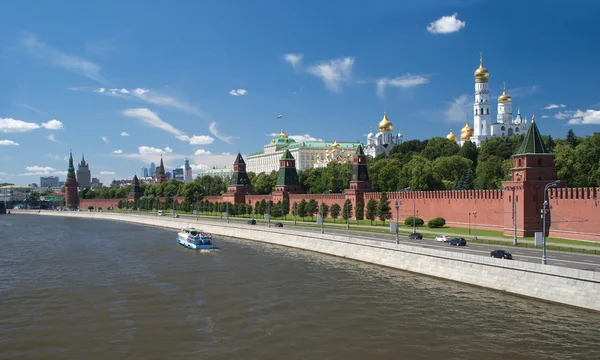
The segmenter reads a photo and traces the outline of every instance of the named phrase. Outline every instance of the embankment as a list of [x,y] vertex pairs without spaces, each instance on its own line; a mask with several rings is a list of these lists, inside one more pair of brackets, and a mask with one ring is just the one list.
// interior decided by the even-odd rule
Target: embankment
[[[590,271],[500,259],[468,254],[373,240],[351,238],[339,235],[311,233],[289,228],[272,228],[235,223],[229,223],[190,219],[175,219],[167,217],[155,217],[132,214],[42,211],[39,215],[73,217],[120,221],[176,229],[185,227],[192,222],[202,227],[206,231],[216,235],[246,239],[318,252],[446,279],[521,295],[593,310],[600,312],[600,273]],[[25,214],[38,215],[36,211],[22,211],[14,210],[13,214]]]

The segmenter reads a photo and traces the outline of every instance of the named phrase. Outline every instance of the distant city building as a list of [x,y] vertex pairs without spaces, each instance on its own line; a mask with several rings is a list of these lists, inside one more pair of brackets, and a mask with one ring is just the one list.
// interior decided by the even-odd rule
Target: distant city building
[[[156,183],[159,184],[168,181],[167,175],[165,169],[163,159],[161,155],[161,160],[159,166],[155,168],[156,178]],[[154,166],[154,162],[153,164],[152,162],[151,167]]]
[[208,176],[217,176],[222,178],[228,181],[234,173],[233,168],[234,167],[225,167],[223,168],[219,168],[205,169],[198,171],[198,175],[199,177]]
[[185,178],[184,173],[184,169],[182,168],[175,168],[177,169],[173,169],[172,176],[173,179],[181,181],[184,181]]
[[97,189],[102,188],[103,185],[98,178],[92,178],[91,183],[91,188],[93,189]]
[[399,131],[395,137],[392,133],[393,128],[393,124],[389,121],[385,112],[383,118],[378,125],[378,133],[374,134],[371,130],[367,137],[367,145],[364,149],[364,153],[372,157],[375,157],[380,154],[385,153],[386,157],[394,147],[402,143],[404,139],[402,134]]
[[154,185],[156,182],[155,178],[149,176],[144,178],[139,179],[140,183],[145,184],[149,184]]
[[37,183],[32,183],[28,185],[30,186],[28,187],[34,188],[38,188],[38,187]]
[[11,207],[16,203],[23,203],[27,199],[28,195],[31,191],[31,188],[27,186],[11,185],[7,185],[0,187],[0,202],[7,202],[7,209]]
[[154,177],[156,177],[156,166],[154,162],[152,162],[150,163],[149,176]]
[[77,178],[78,186],[81,188],[90,188],[91,186],[91,173],[89,169],[89,164],[87,164],[85,160],[84,155],[82,155],[82,159],[80,163],[78,165],[77,174]]
[[191,166],[189,164],[189,160],[187,159],[185,159],[184,164],[184,181],[185,183],[189,183],[193,181],[193,175]]
[[113,187],[119,187],[121,188],[126,187],[132,184],[132,180],[128,179],[122,179],[120,180],[114,180],[112,181],[110,186]]
[[165,173],[167,181],[172,179],[172,173],[170,172],[166,172],[166,175]]
[[59,178],[56,176],[49,176],[45,177],[40,177],[40,187],[44,188],[48,188],[59,187]]
[[65,181],[59,181],[58,183],[58,187],[61,187],[65,185]]
[[141,169],[140,176],[144,178],[149,176],[149,169],[145,167],[142,167]]
[[296,142],[293,138],[289,138],[283,129],[281,133],[268,144],[264,146],[262,151],[251,154],[247,157],[247,171],[257,174],[262,173],[270,173],[279,169],[280,161],[286,150],[289,150],[295,160],[295,165],[298,170],[302,170],[314,168],[316,164],[324,162],[328,157],[333,149],[334,144],[345,156],[353,154],[360,142],[342,142],[310,141]]

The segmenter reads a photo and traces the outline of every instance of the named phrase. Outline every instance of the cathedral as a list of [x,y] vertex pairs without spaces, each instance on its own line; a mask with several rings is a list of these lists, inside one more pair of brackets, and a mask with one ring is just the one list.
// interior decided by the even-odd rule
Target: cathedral
[[399,131],[396,137],[392,135],[393,124],[389,121],[385,112],[384,115],[378,126],[378,134],[373,134],[372,130],[367,136],[367,145],[364,150],[364,154],[374,157],[382,153],[388,156],[393,147],[402,143],[403,141],[403,136]]
[[495,123],[491,123],[490,109],[491,105],[488,98],[489,94],[488,86],[489,72],[482,64],[482,58],[480,55],[480,66],[476,69],[474,74],[475,80],[475,98],[473,114],[473,128],[469,125],[468,121],[461,131],[459,140],[455,134],[451,131],[446,138],[450,140],[458,142],[461,146],[467,141],[471,141],[479,147],[482,141],[495,136],[508,136],[524,134],[527,129],[527,119],[522,116],[519,108],[516,118],[513,119],[512,110],[512,98],[507,94],[505,85],[503,92],[497,99],[497,118]]

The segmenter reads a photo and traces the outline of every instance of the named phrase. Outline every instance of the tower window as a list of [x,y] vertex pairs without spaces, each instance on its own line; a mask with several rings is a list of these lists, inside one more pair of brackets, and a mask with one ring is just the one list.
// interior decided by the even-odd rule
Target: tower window
[[541,158],[537,160],[539,161],[537,161],[539,166],[543,165],[542,164],[542,159]]

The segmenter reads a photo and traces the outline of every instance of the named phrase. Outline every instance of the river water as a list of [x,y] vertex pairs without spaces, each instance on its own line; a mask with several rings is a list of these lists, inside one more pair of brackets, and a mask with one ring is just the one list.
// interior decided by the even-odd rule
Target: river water
[[210,252],[195,252],[175,244],[176,231],[105,221],[22,215],[0,216],[0,359],[305,359],[503,359],[599,359],[600,314],[505,294],[498,292],[299,250],[236,239],[215,238],[214,242],[221,250]]

